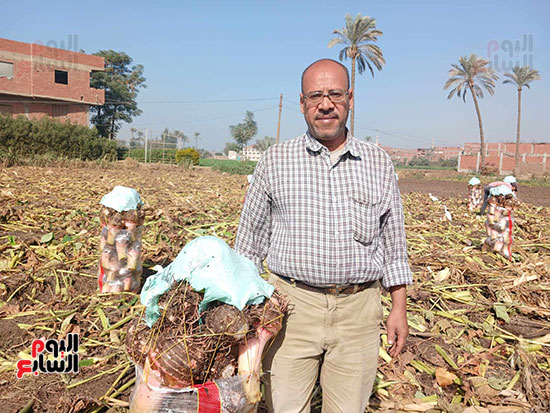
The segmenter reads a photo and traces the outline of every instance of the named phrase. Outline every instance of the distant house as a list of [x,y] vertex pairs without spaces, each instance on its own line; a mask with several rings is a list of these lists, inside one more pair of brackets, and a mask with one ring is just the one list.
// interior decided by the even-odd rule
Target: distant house
[[238,158],[239,157],[237,152],[235,151],[230,150],[229,152],[228,150],[228,154],[227,158],[230,160],[237,160]]
[[257,149],[256,145],[251,145],[243,148],[242,154],[243,160],[248,161],[259,161],[261,157],[262,152]]
[[67,120],[82,125],[89,125],[89,108],[93,105],[103,105],[105,100],[104,90],[90,88],[90,74],[95,71],[104,71],[104,61],[102,57],[34,44],[21,42],[0,38],[0,113],[16,116],[23,115],[30,119],[38,119],[44,116],[49,116],[63,121]]
[[413,158],[420,157],[425,155],[425,150],[421,149],[406,149],[389,147],[385,146],[381,146],[382,149],[389,154],[393,162],[404,164],[408,164]]
[[459,154],[463,151],[463,147],[433,147],[431,153],[429,154],[430,158],[440,160],[458,159]]

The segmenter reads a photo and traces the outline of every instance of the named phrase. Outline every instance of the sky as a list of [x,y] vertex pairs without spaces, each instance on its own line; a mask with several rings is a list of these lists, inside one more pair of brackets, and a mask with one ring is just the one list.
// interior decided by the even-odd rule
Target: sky
[[[372,77],[368,72],[356,76],[355,99],[355,135],[361,139],[378,136],[381,145],[406,148],[437,146],[460,146],[465,142],[479,142],[478,122],[471,97],[448,100],[443,87],[451,67],[462,56],[474,53],[490,61],[500,77],[493,97],[487,93],[480,103],[486,141],[516,141],[517,91],[514,86],[502,83],[505,65],[525,62],[538,70],[542,78],[522,93],[522,140],[528,142],[550,141],[550,119],[548,108],[550,93],[550,7],[549,1],[467,0],[459,1],[289,1],[285,0],[227,1],[132,1],[56,2],[30,1],[4,2],[0,37],[26,42],[36,42],[68,48],[69,36],[77,37],[78,49],[90,53],[110,49],[127,53],[135,64],[143,64],[147,88],[140,91],[137,101],[143,114],[121,128],[118,139],[129,139],[130,127],[149,130],[150,136],[157,137],[165,127],[181,130],[190,138],[199,131],[198,147],[220,152],[231,139],[228,127],[243,121],[247,110],[253,111],[259,132],[250,143],[267,136],[276,137],[279,97],[283,93],[280,141],[289,140],[307,130],[299,106],[300,76],[305,67],[319,58],[337,59],[341,46],[327,47],[333,31],[344,27],[346,14],[372,16],[383,34],[377,43],[383,52],[387,64]],[[510,55],[508,45],[517,43],[521,50]],[[350,67],[351,61],[342,62]]]

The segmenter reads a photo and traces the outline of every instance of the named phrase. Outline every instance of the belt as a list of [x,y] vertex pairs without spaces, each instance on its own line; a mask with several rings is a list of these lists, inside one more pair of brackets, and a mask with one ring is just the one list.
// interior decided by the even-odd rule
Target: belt
[[336,295],[348,295],[356,293],[364,290],[372,286],[378,280],[369,281],[364,283],[352,284],[343,284],[339,285],[335,284],[329,285],[323,287],[319,286],[315,286],[296,280],[296,279],[276,274],[276,276],[287,283],[295,286],[298,288],[317,293]]

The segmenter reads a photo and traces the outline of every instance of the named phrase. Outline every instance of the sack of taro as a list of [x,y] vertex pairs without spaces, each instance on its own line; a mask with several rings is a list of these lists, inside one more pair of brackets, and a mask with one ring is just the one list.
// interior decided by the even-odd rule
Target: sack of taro
[[100,203],[103,207],[100,213],[101,232],[99,249],[101,254],[98,271],[98,281],[100,292],[120,292],[127,291],[138,292],[140,285],[142,271],[141,256],[141,242],[144,217],[144,212],[141,208],[143,203],[136,190],[121,186],[117,186],[102,198]]
[[136,383],[130,402],[130,413],[181,413],[188,412],[245,413],[254,411],[261,398],[259,377],[262,353],[268,343],[280,331],[287,308],[287,300],[260,276],[253,262],[237,254],[222,239],[206,236],[197,238],[186,245],[175,260],[166,268],[148,278],[141,293],[141,302],[146,306],[144,315],[129,324],[125,341],[127,352],[136,365]]
[[486,225],[487,236],[484,242],[483,249],[487,251],[493,251],[498,253],[510,260],[512,259],[513,228],[514,224],[513,215],[513,210],[517,207],[518,203],[517,199],[510,189],[505,186],[499,186],[490,190],[490,196],[488,200],[488,211]]
[[481,183],[479,179],[473,176],[468,183],[468,210],[473,211],[477,209],[482,203],[482,192]]

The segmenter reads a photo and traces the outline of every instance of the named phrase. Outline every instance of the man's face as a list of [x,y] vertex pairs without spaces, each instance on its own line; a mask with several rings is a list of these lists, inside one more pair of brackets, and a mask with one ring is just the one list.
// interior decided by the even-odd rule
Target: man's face
[[[303,78],[303,90],[300,96],[301,110],[304,116],[310,132],[316,139],[322,142],[328,142],[345,138],[345,127],[349,111],[353,106],[353,91],[347,90],[348,86],[346,73],[339,65],[331,62],[321,62],[308,69]],[[306,97],[313,92],[319,91],[326,95],[332,90],[342,90],[349,93],[342,102],[334,103],[326,96],[318,103],[313,103]]]

